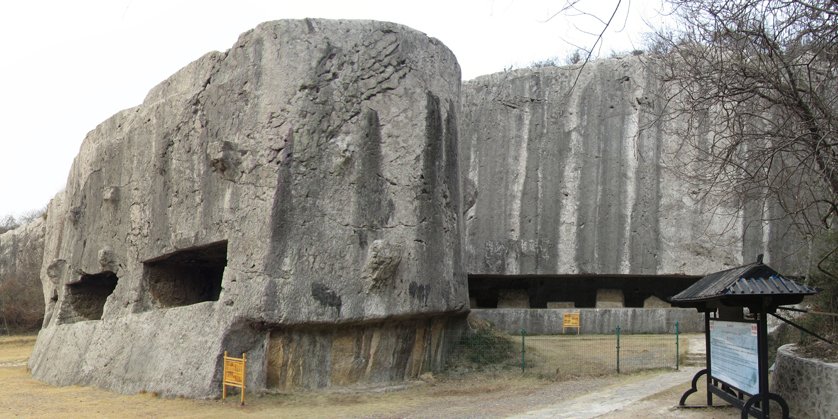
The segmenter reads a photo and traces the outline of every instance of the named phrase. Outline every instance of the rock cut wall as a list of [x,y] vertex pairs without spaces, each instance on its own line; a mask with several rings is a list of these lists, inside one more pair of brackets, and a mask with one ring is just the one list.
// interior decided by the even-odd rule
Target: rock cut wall
[[467,270],[476,274],[679,274],[701,275],[755,260],[757,254],[764,253],[773,266],[797,271],[796,249],[781,237],[788,229],[781,221],[768,223],[762,221],[778,218],[771,207],[747,203],[741,211],[739,203],[700,201],[685,179],[673,156],[686,151],[682,141],[672,135],[672,124],[682,123],[677,120],[662,122],[657,119],[655,110],[661,106],[662,87],[654,71],[654,60],[632,57],[589,62],[582,70],[575,66],[517,70],[485,76],[463,83],[461,139],[466,194]]
[[[783,225],[769,222],[772,208],[700,201],[671,166],[681,143],[652,117],[661,85],[639,58],[590,62],[581,73],[575,68],[530,69],[485,76],[461,85],[457,60],[442,43],[401,25],[367,21],[308,20],[268,22],[242,35],[230,51],[206,54],[151,90],[142,105],[117,113],[88,134],[71,170],[66,189],[49,204],[41,278],[46,304],[44,324],[29,364],[34,376],[49,383],[95,385],[122,392],[151,391],[170,396],[211,397],[220,392],[222,354],[247,352],[251,366],[247,387],[285,389],[402,380],[440,367],[468,308],[467,274],[703,274],[743,263],[762,253],[778,269],[794,254],[778,236]],[[503,296],[514,305],[524,305],[521,292]]]
[[65,191],[51,202],[45,244],[43,285],[47,299],[46,317],[29,364],[35,377],[53,384],[91,384],[122,392],[154,391],[167,395],[206,397],[219,394],[222,352],[249,354],[249,388],[319,387],[365,381],[400,380],[440,367],[449,338],[467,307],[466,279],[461,256],[461,200],[458,151],[459,67],[453,54],[438,41],[401,25],[366,21],[297,20],[265,23],[242,35],[228,52],[206,54],[151,90],[142,105],[116,114],[89,133],[72,168]]

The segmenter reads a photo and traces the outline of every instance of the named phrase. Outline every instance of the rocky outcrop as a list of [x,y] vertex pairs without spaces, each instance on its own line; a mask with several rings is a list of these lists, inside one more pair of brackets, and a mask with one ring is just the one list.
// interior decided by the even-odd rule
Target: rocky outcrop
[[461,138],[466,197],[467,270],[474,274],[679,274],[702,275],[752,261],[762,252],[772,264],[787,273],[803,273],[794,240],[782,240],[788,226],[781,221],[763,222],[779,218],[770,205],[699,200],[699,192],[685,180],[677,155],[688,151],[670,129],[681,120],[657,120],[655,110],[661,106],[662,87],[654,71],[654,61],[640,57],[592,61],[581,71],[576,67],[526,69],[483,76],[464,83],[462,95]]
[[399,380],[440,367],[446,346],[468,304],[465,273],[461,255],[461,193],[458,150],[459,68],[454,55],[438,41],[400,25],[365,21],[298,20],[265,23],[242,35],[228,52],[206,54],[151,90],[142,105],[116,114],[89,133],[72,168],[65,191],[51,202],[45,244],[43,285],[48,301],[44,325],[29,363],[34,377],[55,384],[92,384],[123,392],[153,391],[166,395],[205,397],[220,394],[221,354],[248,352],[250,389],[316,387],[357,382]]

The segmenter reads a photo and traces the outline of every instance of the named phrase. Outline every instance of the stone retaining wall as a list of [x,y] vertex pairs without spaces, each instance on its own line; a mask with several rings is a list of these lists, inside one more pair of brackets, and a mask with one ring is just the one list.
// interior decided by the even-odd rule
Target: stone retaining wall
[[[495,325],[499,329],[510,334],[518,334],[523,327],[529,335],[562,334],[562,318],[565,313],[580,312],[581,334],[613,334],[617,326],[621,326],[621,332],[629,334],[652,333],[674,333],[676,320],[681,333],[699,333],[704,331],[702,315],[693,309],[665,308],[602,308],[598,309],[471,309],[472,314]],[[576,331],[568,329],[568,334]]]
[[777,354],[772,383],[772,391],[783,397],[789,405],[791,416],[801,418],[834,418],[838,409],[838,363],[829,363],[814,359],[804,358],[794,352],[796,345],[790,344],[779,347]]

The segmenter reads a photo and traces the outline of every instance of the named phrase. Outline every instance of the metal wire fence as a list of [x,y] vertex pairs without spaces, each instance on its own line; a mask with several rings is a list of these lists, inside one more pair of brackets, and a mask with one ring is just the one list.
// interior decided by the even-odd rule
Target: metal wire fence
[[561,380],[585,376],[599,376],[663,368],[678,369],[686,353],[686,347],[676,325],[674,334],[624,334],[618,326],[611,334],[582,335],[570,334],[529,336],[523,328],[519,335],[508,335],[486,327],[477,328],[465,334],[456,346],[453,364],[472,369],[517,370],[525,374],[532,374],[540,377]]

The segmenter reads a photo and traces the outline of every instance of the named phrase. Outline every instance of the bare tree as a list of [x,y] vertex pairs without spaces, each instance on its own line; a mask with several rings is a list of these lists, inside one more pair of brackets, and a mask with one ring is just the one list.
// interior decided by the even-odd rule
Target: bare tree
[[596,28],[595,33],[576,25],[576,30],[591,36],[593,40],[589,46],[584,46],[572,44],[576,50],[568,57],[567,61],[571,64],[579,64],[579,68],[576,76],[569,90],[570,93],[575,87],[584,68],[602,46],[604,34],[612,24],[619,11],[624,0],[613,0],[613,8],[608,15],[601,17],[594,13],[588,12],[583,8],[584,4],[583,0],[565,0],[564,5],[547,19],[547,22],[561,15],[570,16],[577,18],[589,18],[594,20]]
[[10,215],[5,216],[0,218],[0,234],[7,232],[16,228],[20,225],[17,221],[14,216]]
[[44,303],[43,296],[39,282],[34,282],[27,278],[22,278],[14,275],[3,278],[0,284],[0,328],[4,329],[5,334],[21,332],[30,332],[40,328],[44,313]]
[[830,0],[669,0],[674,7],[675,28],[656,34],[654,51],[661,52],[656,60],[667,94],[660,116],[681,121],[670,125],[684,142],[683,164],[704,195],[717,195],[741,202],[750,199],[768,199],[780,206],[782,217],[791,220],[802,233],[810,237],[831,228],[838,214],[838,56],[838,3]]

